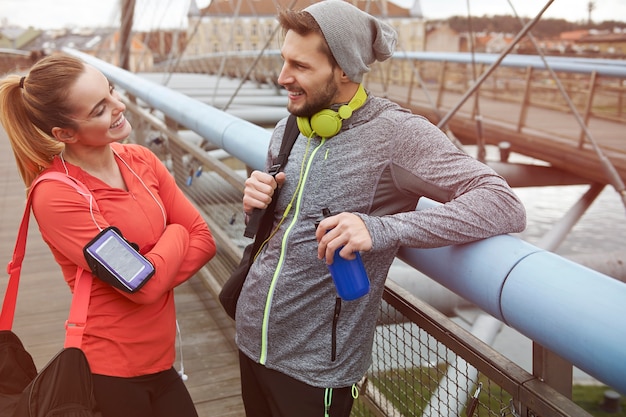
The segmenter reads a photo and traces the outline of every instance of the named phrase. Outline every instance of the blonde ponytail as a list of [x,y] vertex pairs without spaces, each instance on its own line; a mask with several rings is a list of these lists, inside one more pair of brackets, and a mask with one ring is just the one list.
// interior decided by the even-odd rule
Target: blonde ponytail
[[8,135],[20,174],[27,188],[40,172],[51,164],[52,159],[64,149],[64,144],[56,140],[52,135],[53,127],[76,128],[76,122],[71,119],[72,108],[66,93],[85,69],[83,61],[65,54],[56,54],[42,59],[34,65],[25,77],[18,75],[9,75],[0,81],[0,121]]

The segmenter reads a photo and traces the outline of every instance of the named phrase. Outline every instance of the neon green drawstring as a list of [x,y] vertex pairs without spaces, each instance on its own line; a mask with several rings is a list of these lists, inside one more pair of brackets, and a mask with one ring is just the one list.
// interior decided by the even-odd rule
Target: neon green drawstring
[[356,400],[359,396],[359,392],[358,388],[356,384],[353,384],[352,387],[352,398]]
[[326,388],[325,391],[325,395],[324,402],[325,408],[324,417],[329,417],[330,415],[330,409],[332,402],[332,393],[333,389],[331,388]]
[[[330,417],[330,409],[332,402],[332,395],[333,389],[331,388],[326,388],[325,390],[324,405],[325,406],[324,417]],[[357,399],[359,395],[359,393],[358,388],[356,384],[353,384],[351,388],[351,392],[353,399]]]

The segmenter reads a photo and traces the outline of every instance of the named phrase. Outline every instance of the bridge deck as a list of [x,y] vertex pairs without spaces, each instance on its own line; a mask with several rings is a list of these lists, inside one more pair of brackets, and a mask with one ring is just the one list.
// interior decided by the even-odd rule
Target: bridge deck
[[[186,383],[197,407],[200,417],[216,416],[239,417],[244,415],[240,394],[238,359],[232,336],[233,324],[196,276],[176,289],[176,296],[179,323],[181,328],[185,372],[190,377]],[[34,359],[38,369],[42,368],[52,356],[62,348],[64,339],[64,325],[69,309],[71,295],[47,246],[41,238],[35,220],[31,218],[25,259],[21,276],[15,320],[13,330],[19,336]],[[18,226],[22,216],[25,199],[24,185],[20,179],[5,131],[0,128],[0,264],[7,265],[13,252]],[[0,279],[0,294],[4,295],[8,276],[6,272]],[[178,370],[181,363],[177,360],[175,365]]]
[[[482,135],[486,144],[496,145],[504,141],[510,142],[512,151],[547,162],[553,166],[587,179],[605,184],[611,183],[604,170],[601,160],[590,141],[585,140],[583,146],[579,146],[582,130],[574,115],[560,111],[532,106],[528,107],[525,125],[518,131],[517,126],[522,104],[482,97],[478,101],[479,113],[482,119]],[[626,183],[626,137],[624,133],[626,123],[591,117],[588,124],[588,130],[606,159],[612,164],[622,180]],[[461,101],[462,95],[446,92],[438,114],[427,101],[427,95],[416,89],[413,91],[410,104],[406,102],[406,88],[392,85],[385,94],[391,99],[410,109],[415,113],[425,115],[435,124]],[[474,99],[470,97],[449,122],[449,126],[459,140],[465,144],[475,144],[478,134],[478,125],[471,115]],[[370,89],[376,94],[383,94],[382,87],[371,84]],[[430,91],[431,98],[437,92]]]

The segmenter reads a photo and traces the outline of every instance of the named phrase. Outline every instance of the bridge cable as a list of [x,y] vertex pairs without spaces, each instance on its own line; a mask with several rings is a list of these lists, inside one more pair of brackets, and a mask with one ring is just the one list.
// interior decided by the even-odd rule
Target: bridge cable
[[[443,116],[441,112],[427,87],[427,84],[422,77],[416,64],[416,60],[409,59],[407,51],[399,38],[397,49],[411,65],[411,74],[415,77],[420,88],[435,115],[440,121]],[[447,124],[440,128],[448,137],[453,144],[460,150],[466,152],[463,145],[451,130]],[[387,86],[383,83],[383,90],[386,98],[388,95]],[[411,103],[410,96],[406,104],[406,106],[410,107]],[[411,89],[413,84],[411,79]]]
[[458,111],[467,100],[495,70],[509,53],[540,19],[545,11],[554,0],[549,0],[548,2],[534,19],[529,22],[516,36],[514,40],[508,46],[483,74],[479,78],[474,84],[463,96],[455,106],[440,121],[437,126],[441,128],[447,125],[452,116]]
[[[485,144],[482,125],[482,116],[480,109],[479,101],[480,97],[479,90],[477,90],[474,99],[474,111],[473,111],[476,124],[477,134],[477,144],[478,150],[476,159],[481,162],[486,163],[486,155]],[[472,74],[472,82],[476,82],[477,77],[476,70],[475,51],[474,32],[472,26],[472,19],[470,9],[470,0],[466,0],[468,16],[468,28],[471,56],[472,64],[471,62]]]
[[170,51],[170,57],[174,54],[175,50],[178,53],[175,60],[168,59],[168,65],[165,70],[167,76],[164,81],[163,85],[167,86],[182,59],[185,52],[191,41],[197,33],[198,30],[203,18],[208,11],[208,6],[201,11],[200,16],[195,23],[192,30],[191,34],[187,37],[182,49],[178,52],[173,43],[174,39],[172,41],[172,45]]
[[[624,205],[626,208],[626,188],[614,166],[607,158],[590,131],[582,117],[566,91],[558,76],[550,66],[544,54],[529,30],[528,37],[539,55],[545,67],[549,73],[578,123],[588,139],[597,155],[608,178],[614,188],[621,197]],[[511,2],[511,0],[507,0],[513,11],[516,18],[523,24],[523,19],[519,17],[514,6]]]
[[[265,44],[261,50],[260,50],[252,64],[251,64],[243,77],[241,77],[239,85],[235,89],[229,100],[221,110],[226,111],[232,103],[237,94],[252,72],[259,61],[262,57],[264,53],[268,48],[273,39],[280,27],[281,26],[277,24],[272,31]],[[292,0],[288,7],[289,8],[293,8],[297,0]]]
[[[217,92],[221,78],[222,78],[228,56],[228,51],[224,48],[225,52],[220,63],[220,67],[217,74],[217,80],[214,86],[213,96],[213,100],[212,105],[215,105],[215,101],[217,97]],[[238,0],[233,13],[233,20],[239,19],[239,13],[241,8],[242,0]],[[232,45],[233,43],[235,28],[235,24],[231,25],[229,44]],[[237,93],[238,89],[232,94],[235,94],[231,97],[231,101]],[[241,78],[241,84],[245,83],[245,78]],[[221,110],[226,111],[226,107]]]

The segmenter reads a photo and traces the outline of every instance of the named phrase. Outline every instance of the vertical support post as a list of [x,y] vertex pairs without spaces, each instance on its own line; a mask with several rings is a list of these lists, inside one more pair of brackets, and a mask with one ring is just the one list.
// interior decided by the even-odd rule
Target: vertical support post
[[385,65],[387,70],[386,73],[385,88],[386,86],[385,91],[389,91],[390,85],[391,87],[392,73],[394,64],[394,60],[388,60],[387,62],[383,63],[380,64]]
[[[170,149],[171,154],[172,170],[174,176],[177,184],[182,188],[186,183],[186,175],[187,171],[183,159],[184,154],[179,147],[175,147],[172,149]],[[178,124],[175,120],[171,118],[166,116],[164,120],[166,126],[176,132],[180,129]]]
[[558,392],[571,400],[572,398],[573,368],[572,364],[567,361],[548,349],[533,341],[532,349],[533,359],[533,375],[539,378]]
[[[410,71],[410,79],[409,86],[408,90],[407,103],[410,107],[411,104],[412,98],[412,93],[414,86],[415,78],[415,71],[419,71],[419,67],[415,68],[413,63],[412,63],[408,66],[413,69],[411,70]],[[419,65],[419,61],[415,60],[416,61],[417,61]],[[404,72],[404,67],[403,69],[403,74]],[[419,78],[418,81],[419,83]]]
[[617,93],[618,97],[617,102],[617,117],[621,119],[623,115],[624,109],[623,111],[624,103],[624,99],[623,101],[624,93],[625,89],[623,87],[619,87]]
[[[590,76],[589,84],[589,88],[587,94],[587,99],[583,116],[584,120],[584,124],[588,127],[588,123],[592,112],[593,101],[595,93],[597,77],[597,71],[593,70]],[[579,138],[579,142],[578,146],[580,150],[583,148],[586,137],[585,131],[581,126],[581,130]]]
[[[472,119],[476,118],[477,116],[480,117],[481,115],[479,111],[480,105],[479,105],[482,86],[478,87],[480,88],[477,88],[474,94],[473,99],[473,103],[471,115]],[[484,69],[484,64],[480,64],[478,73],[482,73]],[[477,81],[473,75],[471,78],[472,83],[470,84],[472,84]],[[495,87],[494,89],[494,94],[495,92]],[[474,64],[470,64],[468,65],[472,65]]]
[[442,104],[443,96],[445,89],[446,75],[446,71],[448,67],[448,63],[445,60],[441,62],[442,68],[439,78],[439,85],[436,103],[436,109],[440,110]]
[[525,82],[524,93],[521,102],[521,106],[520,113],[517,126],[517,133],[521,132],[521,130],[525,125],[527,117],[528,107],[530,104],[530,93],[532,86],[533,72],[533,68],[530,66],[528,66],[526,72],[526,77]]

